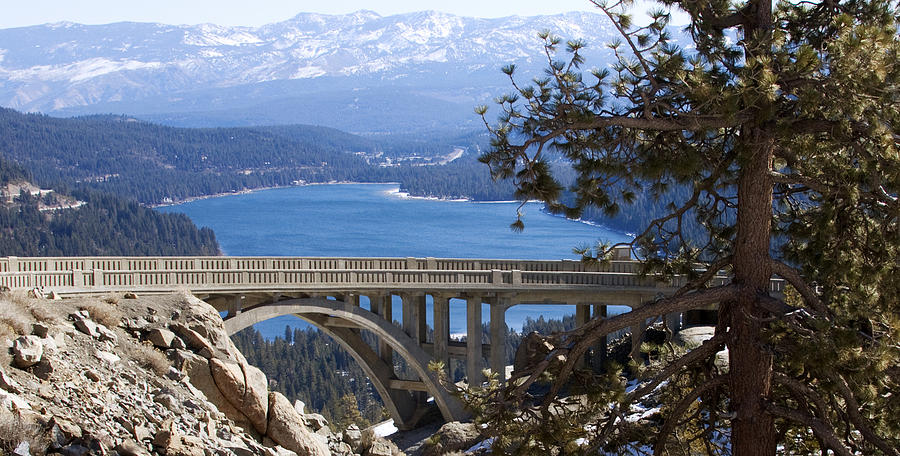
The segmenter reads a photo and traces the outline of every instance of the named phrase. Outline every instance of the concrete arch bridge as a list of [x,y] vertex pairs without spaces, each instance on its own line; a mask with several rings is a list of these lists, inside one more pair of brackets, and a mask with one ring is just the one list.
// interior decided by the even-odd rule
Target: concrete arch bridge
[[[577,323],[582,324],[593,316],[605,316],[608,304],[636,308],[672,292],[685,283],[682,277],[667,282],[637,274],[638,263],[623,250],[616,260],[600,267],[569,260],[554,261],[530,260],[413,258],[237,257],[138,257],[0,258],[0,285],[12,289],[42,288],[62,295],[93,294],[114,292],[165,293],[186,289],[223,312],[226,329],[232,334],[251,325],[282,315],[297,315],[324,331],[350,352],[368,376],[400,429],[411,429],[430,408],[432,399],[446,421],[466,418],[462,406],[442,388],[427,367],[431,359],[449,364],[449,359],[464,359],[467,382],[480,384],[485,363],[493,372],[504,372],[507,356],[505,351],[506,311],[513,306],[528,304],[575,304]],[[467,334],[481,334],[483,303],[489,306],[490,336],[487,344],[479,337],[468,337],[465,342],[450,340],[450,299],[465,299]],[[404,359],[414,374],[404,378],[394,364],[395,353]],[[426,302],[430,296],[434,336],[428,339]],[[361,330],[373,333],[378,341],[374,347],[363,341]],[[669,315],[669,323],[677,328],[682,316]],[[772,281],[772,291],[780,292],[782,282]],[[392,316],[397,305],[401,316],[398,322]],[[642,334],[642,328],[633,328],[632,334]],[[361,296],[369,301],[368,309],[363,306]]]

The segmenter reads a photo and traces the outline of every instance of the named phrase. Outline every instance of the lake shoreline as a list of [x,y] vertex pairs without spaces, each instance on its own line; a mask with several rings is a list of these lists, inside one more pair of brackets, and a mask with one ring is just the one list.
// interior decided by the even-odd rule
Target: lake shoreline
[[[397,189],[391,189],[381,192],[386,196],[400,199],[413,200],[447,202],[466,202],[478,204],[502,204],[523,203],[518,200],[479,200],[471,198],[457,198],[413,195],[408,192],[401,191],[400,182],[369,182],[347,181],[330,181],[328,182],[308,182],[294,185],[274,186],[261,187],[217,194],[195,196],[172,202],[153,204],[146,207],[153,208],[170,207],[202,200],[231,196],[244,195],[270,190],[331,185],[397,185]],[[619,228],[593,221],[581,219],[571,219],[559,214],[555,214],[549,211],[544,206],[539,210],[545,214],[609,231],[621,233],[633,238],[636,234],[625,232]],[[531,200],[527,203],[539,203],[539,201]]]
[[346,181],[330,181],[328,182],[307,182],[300,184],[258,187],[239,190],[240,191],[225,192],[213,194],[193,196],[169,202],[149,204],[145,206],[151,208],[170,207],[192,202],[215,198],[250,194],[270,190],[305,187],[324,185],[398,185],[401,183],[395,182],[368,182]]

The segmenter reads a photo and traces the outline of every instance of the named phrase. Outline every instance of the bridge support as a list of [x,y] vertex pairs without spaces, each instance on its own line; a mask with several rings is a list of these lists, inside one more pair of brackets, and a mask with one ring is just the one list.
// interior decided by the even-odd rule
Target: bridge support
[[[374,294],[369,297],[370,301],[370,306],[371,312],[382,317],[386,321],[390,324],[393,324],[392,315],[392,295],[389,293],[385,294]],[[390,345],[382,337],[378,337],[378,351],[380,358],[390,367],[393,375],[393,351]]]
[[242,299],[240,295],[234,295],[228,299],[227,310],[227,318],[233,317],[240,313],[242,309]]
[[449,360],[449,302],[452,295],[442,294],[433,294],[433,324],[434,322],[433,335],[434,339],[433,344],[433,359],[443,363],[445,373],[452,376]]
[[467,321],[466,354],[466,375],[468,380],[468,384],[472,386],[478,386],[482,384],[483,380],[482,367],[483,363],[482,328],[482,298],[479,296],[471,296],[466,299],[467,310],[466,317]]
[[[415,394],[407,391],[413,387],[427,391],[431,396],[446,421],[464,420],[468,416],[460,404],[440,383],[434,374],[427,367],[431,358],[418,343],[401,329],[379,316],[351,303],[321,298],[297,298],[257,306],[225,320],[226,331],[231,334],[259,322],[279,316],[292,314],[300,316],[330,334],[350,352],[371,379],[399,428],[406,429],[414,427],[428,405],[418,401]],[[395,378],[393,366],[386,363],[383,358],[362,341],[357,328],[371,331],[403,358],[419,378],[418,382]]]
[[[575,326],[580,327],[586,324],[590,319],[590,304],[576,304],[575,322]],[[585,357],[579,360],[579,364],[582,368],[588,364],[587,354]]]
[[498,296],[494,302],[490,303],[490,367],[492,372],[496,373],[501,384],[505,383],[506,377],[506,365],[507,359],[505,339],[507,331],[507,327],[505,321],[505,313],[511,304],[511,298],[507,296]]
[[[593,357],[592,362],[595,370],[601,370],[607,358],[608,342],[608,337],[605,336],[600,338],[593,348]],[[592,318],[598,318],[603,319],[607,318],[607,306],[603,304],[595,304],[593,307],[593,313]]]

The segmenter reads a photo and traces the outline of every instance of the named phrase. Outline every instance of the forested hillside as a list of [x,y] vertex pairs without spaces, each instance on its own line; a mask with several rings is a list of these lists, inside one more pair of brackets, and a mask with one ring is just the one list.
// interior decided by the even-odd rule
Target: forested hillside
[[[0,256],[60,256],[141,255],[216,255],[220,251],[214,233],[208,228],[199,229],[183,214],[163,214],[141,206],[135,202],[95,191],[80,190],[72,193],[74,199],[84,203],[77,207],[48,210],[40,205],[42,197],[25,192],[9,203],[0,204]],[[30,172],[0,156],[0,186],[12,182],[24,182],[30,180]]]
[[481,199],[510,199],[512,186],[495,184],[476,160],[474,151],[447,166],[385,166],[381,163],[370,163],[374,157],[447,153],[453,150],[452,139],[414,140],[409,138],[370,140],[328,128],[304,126],[194,129],[166,127],[119,116],[95,116],[67,119],[18,112],[0,108],[0,152],[32,172],[34,180],[42,186],[60,185],[101,190],[145,204],[156,204],[200,196],[308,182],[349,181],[374,182],[396,182],[415,195],[445,197],[471,197]]

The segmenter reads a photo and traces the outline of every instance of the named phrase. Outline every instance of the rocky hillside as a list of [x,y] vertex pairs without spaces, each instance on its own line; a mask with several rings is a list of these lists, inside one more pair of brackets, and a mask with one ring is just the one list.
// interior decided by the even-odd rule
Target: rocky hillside
[[320,415],[305,414],[300,403],[293,405],[280,393],[268,391],[267,376],[249,364],[230,341],[216,310],[191,295],[139,297],[132,294],[60,300],[5,292],[0,298],[0,342],[9,348],[0,352],[0,454],[28,455],[54,453],[75,456],[88,454],[218,456],[277,455],[371,455],[388,456],[402,454],[392,443],[354,428],[335,434]]

